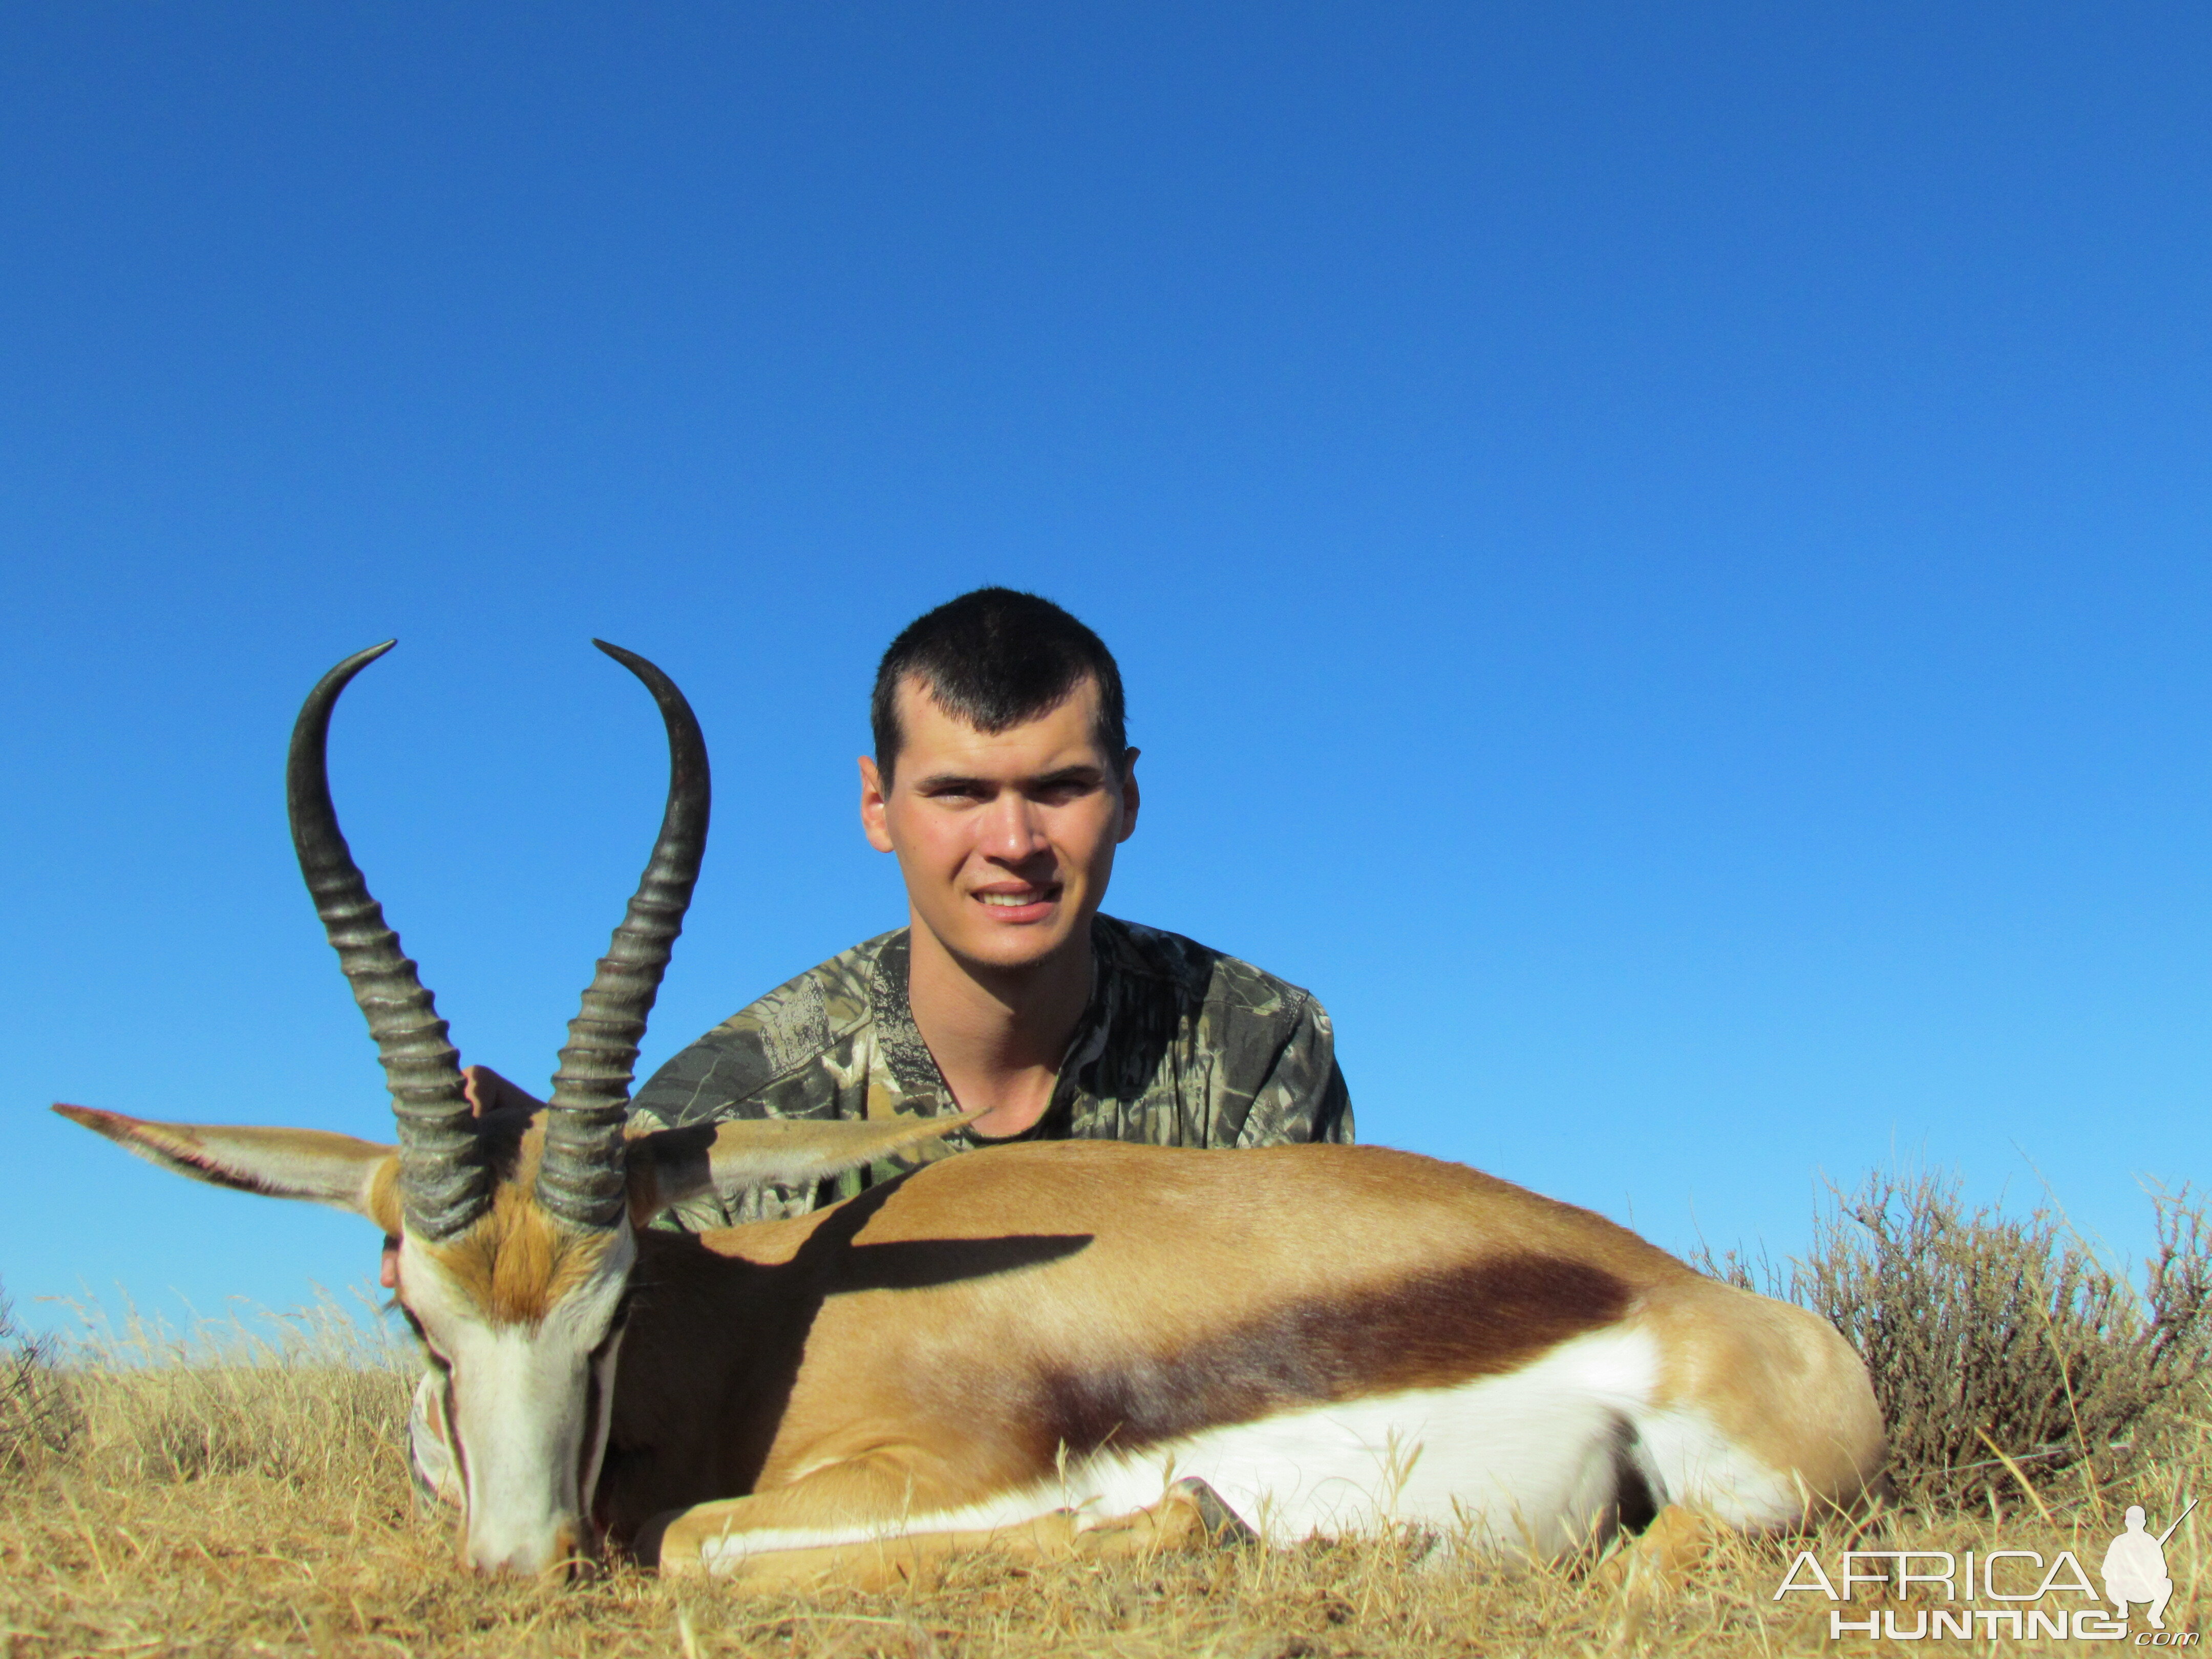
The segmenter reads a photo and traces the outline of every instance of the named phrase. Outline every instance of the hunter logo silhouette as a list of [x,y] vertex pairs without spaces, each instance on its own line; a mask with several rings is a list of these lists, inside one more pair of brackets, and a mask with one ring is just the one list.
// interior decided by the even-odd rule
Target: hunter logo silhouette
[[2163,1613],[2172,1593],[2172,1583],[2166,1570],[2162,1547],[2197,1504],[2193,1498],[2173,1523],[2155,1538],[2148,1533],[2146,1511],[2140,1504],[2129,1507],[2124,1515],[2125,1530],[2110,1543],[2100,1566],[2107,1596],[2123,1620],[2128,1618],[2130,1603],[2148,1604],[2149,1621],[2154,1629],[2164,1630]]

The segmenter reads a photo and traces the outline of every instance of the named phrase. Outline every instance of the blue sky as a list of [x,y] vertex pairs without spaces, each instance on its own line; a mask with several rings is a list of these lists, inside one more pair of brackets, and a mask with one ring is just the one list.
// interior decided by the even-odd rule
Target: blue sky
[[468,6],[80,6],[0,16],[0,755],[8,949],[0,952],[0,1100],[26,1180],[0,1214],[0,1281],[35,1321],[75,1290],[287,1305],[373,1272],[375,1241],[357,1221],[186,1185],[48,1115],[57,1098],[178,1120],[293,1121],[382,1137],[389,1118],[373,1054],[290,860],[279,769],[298,698],[342,654],[398,635],[339,710],[332,772],[347,830],[468,1056],[539,1084],[650,842],[665,765],[649,700],[586,643],[600,634],[660,661],[699,708],[719,776],[708,866],[649,1037],[648,1066],[756,994],[903,915],[895,871],[860,839],[853,777],[873,657],[911,615],[983,580],[1042,591],[1092,622],[1123,660],[1148,798],[1108,908],[1200,938],[1315,988],[1334,1012],[1364,1138],[1457,1158],[1638,1224],[1662,1243],[1802,1244],[1820,1178],[1919,1158],[2140,1249],[2146,1178],[2179,1183],[2205,1164],[2212,914],[2208,866],[2212,16],[2193,8]]

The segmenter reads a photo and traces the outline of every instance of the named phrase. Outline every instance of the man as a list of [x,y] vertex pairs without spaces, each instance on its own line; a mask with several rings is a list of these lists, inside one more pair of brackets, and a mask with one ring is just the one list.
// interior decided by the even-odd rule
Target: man
[[[1118,847],[1135,830],[1140,799],[1117,664],[1095,633],[1059,606],[1026,593],[991,586],[959,597],[908,625],[882,658],[871,703],[875,754],[859,759],[861,825],[872,846],[897,857],[908,897],[909,926],[855,946],[751,1004],[665,1065],[635,1097],[634,1110],[661,1126],[732,1116],[854,1117],[981,1110],[981,1118],[922,1157],[1020,1139],[1103,1138],[1197,1147],[1351,1139],[1352,1116],[1327,1015],[1310,994],[1186,939],[1099,915]],[[833,1190],[760,1190],[726,1216],[711,1198],[685,1212],[686,1225],[799,1213],[897,1170],[890,1165],[848,1176]]]
[[[983,1117],[922,1152],[805,1190],[762,1188],[731,1206],[709,1195],[681,1207],[673,1222],[692,1229],[801,1213],[933,1158],[1012,1139],[1099,1138],[1201,1148],[1352,1139],[1353,1119],[1327,1013],[1309,993],[1182,937],[1099,915],[1118,846],[1134,831],[1140,801],[1118,665],[1097,635],[1058,605],[1028,593],[990,586],[958,597],[908,625],[882,658],[871,705],[874,755],[860,758],[861,825],[872,847],[897,856],[909,900],[908,926],[858,945],[749,1005],[676,1056],[637,1091],[631,1105],[641,1127],[656,1127],[738,1116],[846,1118],[983,1110]],[[470,1093],[480,1109],[534,1101],[488,1068],[470,1067]],[[387,1248],[385,1283],[395,1283],[396,1261]]]

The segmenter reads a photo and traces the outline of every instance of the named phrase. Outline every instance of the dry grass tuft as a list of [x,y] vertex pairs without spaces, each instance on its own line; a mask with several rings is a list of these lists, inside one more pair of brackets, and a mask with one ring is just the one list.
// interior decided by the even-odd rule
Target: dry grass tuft
[[251,1474],[302,1488],[331,1481],[378,1455],[396,1456],[404,1443],[405,1391],[413,1370],[411,1354],[328,1301],[288,1315],[203,1322],[183,1332],[129,1310],[117,1326],[97,1308],[78,1308],[82,1334],[64,1353],[82,1429],[79,1463],[99,1480],[132,1486],[195,1481],[213,1475]]

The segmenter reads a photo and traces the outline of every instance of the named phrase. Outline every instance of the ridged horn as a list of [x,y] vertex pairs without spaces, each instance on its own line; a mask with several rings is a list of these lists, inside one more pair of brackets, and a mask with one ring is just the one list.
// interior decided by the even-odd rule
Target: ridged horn
[[670,747],[671,778],[663,823],[636,893],[583,996],[553,1082],[537,1188],[539,1206],[574,1228],[593,1231],[612,1228],[623,1210],[625,1177],[622,1135],[639,1044],[696,883],[706,841],[710,810],[710,777],[705,743],[689,704],[670,678],[647,659],[596,639],[593,645],[633,672],[653,695],[664,720]]
[[447,1040],[447,1027],[369,891],[339,828],[327,781],[326,745],[331,713],[341,693],[360,671],[397,643],[388,640],[349,657],[330,671],[309,694],[295,724],[286,774],[289,822],[300,865],[322,921],[377,1046],[394,1105],[400,1146],[400,1194],[408,1230],[434,1241],[450,1237],[469,1225],[484,1209],[489,1188],[456,1051]]

